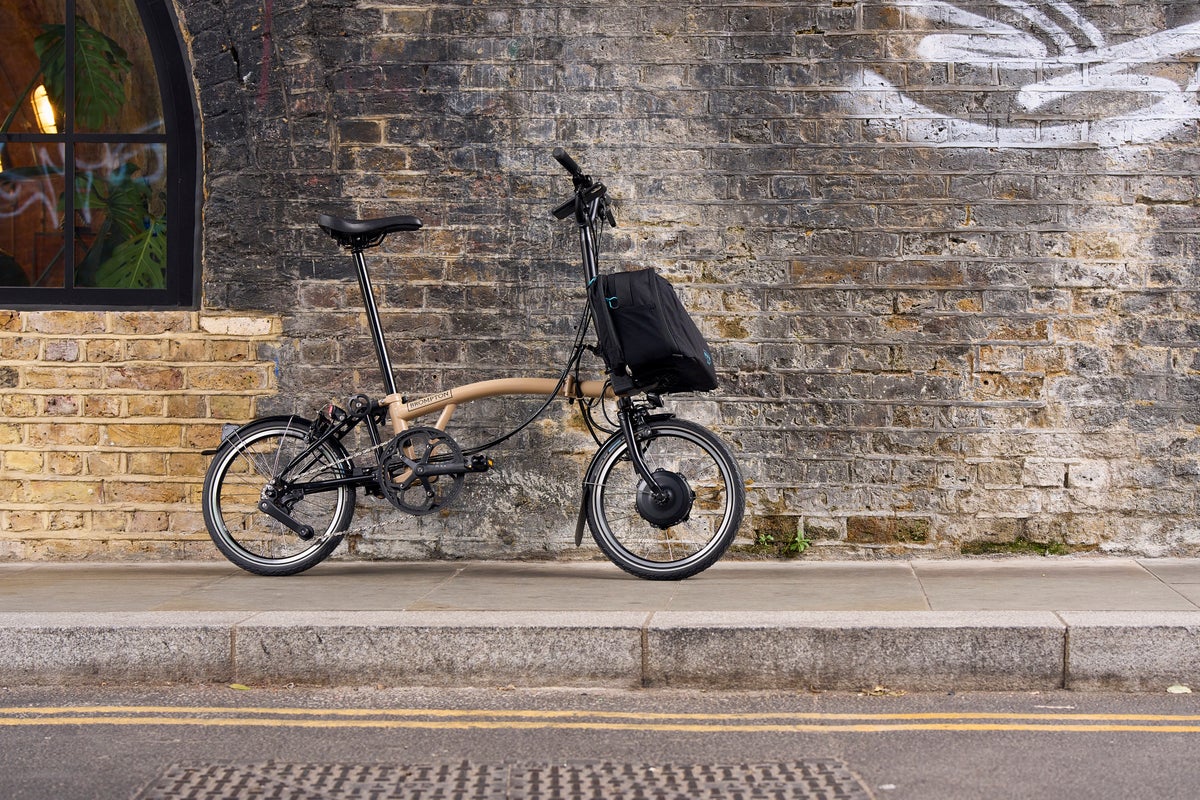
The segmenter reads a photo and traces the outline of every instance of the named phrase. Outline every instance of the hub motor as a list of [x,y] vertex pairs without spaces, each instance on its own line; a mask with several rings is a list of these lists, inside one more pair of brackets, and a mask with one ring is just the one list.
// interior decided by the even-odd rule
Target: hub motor
[[664,530],[689,519],[695,495],[684,477],[678,473],[659,468],[652,473],[655,480],[662,490],[662,494],[657,498],[644,481],[639,481],[636,503],[638,514],[653,526]]

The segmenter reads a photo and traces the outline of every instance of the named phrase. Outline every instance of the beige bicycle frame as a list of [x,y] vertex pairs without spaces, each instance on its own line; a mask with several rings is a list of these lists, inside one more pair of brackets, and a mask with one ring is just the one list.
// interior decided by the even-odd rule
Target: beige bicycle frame
[[[390,424],[393,434],[399,434],[408,429],[410,422],[426,415],[441,412],[434,426],[445,431],[459,405],[481,399],[510,395],[539,395],[544,397],[553,394],[560,383],[557,379],[511,378],[477,382],[453,388],[446,391],[408,401],[400,394],[387,395],[380,403],[388,407]],[[610,386],[606,381],[598,380],[577,381],[569,376],[558,391],[559,396],[574,398],[615,398]]]

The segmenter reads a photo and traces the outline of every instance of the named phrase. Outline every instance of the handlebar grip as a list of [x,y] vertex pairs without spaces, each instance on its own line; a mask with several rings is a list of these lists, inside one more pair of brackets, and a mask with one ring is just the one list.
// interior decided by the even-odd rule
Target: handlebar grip
[[554,158],[574,177],[582,176],[582,170],[569,154],[561,147],[556,147],[553,152]]

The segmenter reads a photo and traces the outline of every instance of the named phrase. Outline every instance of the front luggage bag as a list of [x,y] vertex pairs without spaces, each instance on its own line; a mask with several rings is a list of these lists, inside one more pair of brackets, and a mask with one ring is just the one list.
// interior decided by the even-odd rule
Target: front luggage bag
[[600,351],[609,371],[614,391],[619,395],[643,391],[656,393],[706,391],[716,388],[717,378],[708,344],[689,315],[671,284],[651,268],[633,271],[601,275],[589,286],[589,298],[596,323]]

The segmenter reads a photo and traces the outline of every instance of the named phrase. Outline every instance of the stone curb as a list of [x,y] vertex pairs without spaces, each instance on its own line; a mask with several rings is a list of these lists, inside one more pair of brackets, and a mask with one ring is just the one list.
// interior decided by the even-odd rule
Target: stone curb
[[1174,683],[1200,685],[1200,612],[615,612],[286,612],[0,613],[0,685],[33,685],[238,682],[253,685],[546,686],[584,686],[763,690],[786,689],[855,690],[880,686],[917,691],[978,690],[1161,690]]

